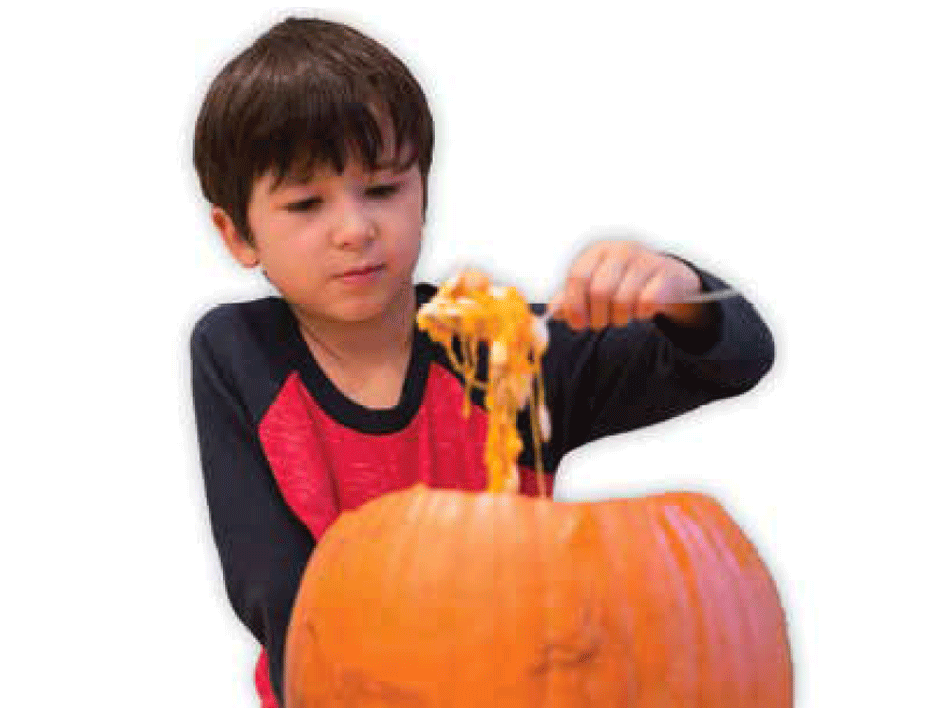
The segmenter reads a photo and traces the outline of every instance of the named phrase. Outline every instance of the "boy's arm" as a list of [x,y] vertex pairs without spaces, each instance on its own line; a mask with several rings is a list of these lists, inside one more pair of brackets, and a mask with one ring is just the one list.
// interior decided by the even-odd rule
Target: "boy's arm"
[[[573,330],[561,321],[551,320],[551,345],[543,363],[546,372],[549,407],[552,415],[551,464],[556,465],[569,450],[599,438],[663,421],[712,401],[749,391],[770,369],[775,355],[772,334],[753,306],[742,296],[706,304],[696,325],[681,325],[660,314],[651,321],[632,321],[626,326],[611,326],[601,330]],[[722,280],[678,258],[695,270],[704,291],[714,291],[728,287]]]
[[212,347],[197,327],[191,341],[193,395],[201,460],[213,537],[220,556],[227,595],[238,617],[264,647],[269,661],[271,682],[277,698],[282,701],[284,643],[292,607],[302,573],[314,547],[312,535],[292,513],[281,497],[255,433],[249,412],[226,374],[214,359]]

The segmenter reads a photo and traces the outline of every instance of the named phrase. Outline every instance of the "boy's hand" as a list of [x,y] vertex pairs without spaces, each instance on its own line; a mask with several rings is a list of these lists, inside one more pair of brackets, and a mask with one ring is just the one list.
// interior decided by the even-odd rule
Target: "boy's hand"
[[581,253],[570,268],[564,288],[548,303],[554,317],[565,320],[574,330],[588,327],[599,329],[612,325],[625,325],[632,319],[651,319],[661,313],[680,325],[697,326],[704,305],[677,303],[699,293],[702,285],[698,276],[686,263],[652,251],[639,243],[627,241],[605,241],[594,244]]

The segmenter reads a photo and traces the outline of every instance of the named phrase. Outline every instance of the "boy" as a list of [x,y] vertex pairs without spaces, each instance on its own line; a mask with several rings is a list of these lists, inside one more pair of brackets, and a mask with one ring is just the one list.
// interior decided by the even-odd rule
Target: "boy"
[[[193,391],[202,463],[214,539],[220,554],[228,595],[238,616],[263,646],[255,676],[264,707],[276,707],[282,696],[283,644],[298,581],[317,540],[339,513],[386,492],[415,484],[482,490],[486,482],[483,449],[486,431],[482,397],[478,397],[468,420],[461,415],[462,385],[447,356],[414,325],[417,309],[437,288],[412,281],[420,245],[433,143],[433,124],[422,90],[402,63],[378,44],[348,27],[318,20],[292,18],[279,23],[224,67],[209,89],[196,124],[194,159],[213,222],[233,257],[246,268],[259,266],[282,296],[216,307],[197,323],[192,337]],[[628,241],[591,244],[575,262],[554,304],[559,320],[550,322],[550,345],[543,362],[553,437],[541,450],[549,478],[567,452],[591,440],[656,422],[751,388],[770,368],[774,353],[770,333],[751,305],[740,296],[709,304],[671,305],[701,292],[725,287],[720,280],[682,261]],[[536,493],[535,456],[528,441],[520,462],[523,493]],[[531,440],[527,410],[519,424],[524,441]]]

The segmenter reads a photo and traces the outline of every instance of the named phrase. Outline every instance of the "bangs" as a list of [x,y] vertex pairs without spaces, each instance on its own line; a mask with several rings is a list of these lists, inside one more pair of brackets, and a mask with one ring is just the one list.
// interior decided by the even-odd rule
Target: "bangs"
[[314,86],[297,96],[280,95],[279,102],[269,103],[269,114],[260,126],[260,134],[251,152],[255,157],[254,172],[259,175],[271,170],[274,176],[273,189],[288,181],[295,183],[309,181],[317,169],[330,166],[339,175],[346,168],[348,160],[355,159],[371,171],[383,168],[406,169],[419,161],[421,137],[416,114],[404,108],[404,102],[387,100],[381,94],[352,90],[347,87],[326,91],[322,87]]

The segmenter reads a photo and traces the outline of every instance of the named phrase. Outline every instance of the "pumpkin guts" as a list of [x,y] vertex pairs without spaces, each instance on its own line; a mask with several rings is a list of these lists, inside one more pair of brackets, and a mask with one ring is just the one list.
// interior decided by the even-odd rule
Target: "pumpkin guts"
[[[494,286],[484,274],[474,271],[464,271],[446,282],[434,297],[420,308],[417,319],[419,328],[444,347],[453,365],[462,375],[465,383],[464,414],[468,417],[472,387],[484,390],[488,422],[485,458],[488,475],[488,492],[517,491],[520,485],[516,462],[523,448],[516,426],[517,412],[529,406],[540,496],[545,496],[540,444],[550,438],[550,420],[545,403],[540,361],[548,343],[547,328],[543,321],[532,314],[527,303],[514,288]],[[483,341],[489,344],[488,376],[486,381],[477,380],[478,344]]]

